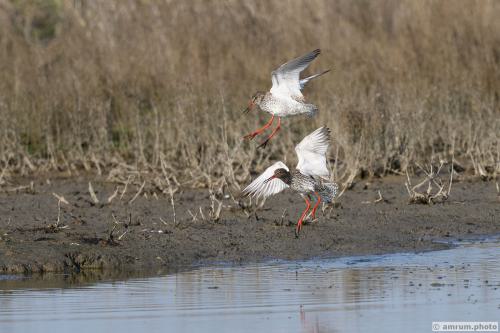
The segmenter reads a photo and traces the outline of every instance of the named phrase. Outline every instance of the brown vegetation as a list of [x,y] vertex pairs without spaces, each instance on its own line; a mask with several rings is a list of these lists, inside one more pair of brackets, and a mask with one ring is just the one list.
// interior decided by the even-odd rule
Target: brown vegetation
[[[388,172],[403,173],[416,162],[426,165],[432,158],[470,163],[475,174],[486,177],[500,172],[500,3],[495,1],[286,1],[153,1],[141,0],[59,1],[0,0],[0,186],[11,175],[47,170],[55,170],[73,174],[86,170],[109,176],[110,180],[143,184],[144,180],[163,188],[238,186],[249,179],[249,170],[260,171],[271,159],[293,159],[293,146],[307,132],[319,125],[329,125],[333,131],[332,167],[337,178],[352,180],[355,175],[382,175]],[[320,107],[320,115],[313,120],[293,119],[284,123],[286,130],[262,152],[241,140],[241,136],[263,122],[266,116],[253,112],[245,117],[241,113],[252,93],[270,86],[270,71],[283,62],[318,46],[323,51],[311,70],[336,69],[310,85],[306,97]],[[214,203],[212,219],[217,217],[218,205]]]
[[[432,204],[445,202],[450,196],[453,180],[453,170],[450,170],[450,175],[448,183],[443,182],[440,176],[440,173],[444,165],[444,161],[440,161],[440,165],[436,168],[431,162],[429,170],[417,165],[425,175],[425,179],[419,183],[413,186],[410,177],[407,172],[407,180],[405,184],[409,197],[409,203],[422,204]],[[424,187],[427,184],[427,188],[425,192],[419,192],[419,189]]]

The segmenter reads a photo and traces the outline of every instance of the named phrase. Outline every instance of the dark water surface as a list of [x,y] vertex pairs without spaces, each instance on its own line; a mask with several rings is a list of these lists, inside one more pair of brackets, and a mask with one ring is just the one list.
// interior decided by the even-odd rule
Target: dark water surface
[[431,321],[499,321],[500,314],[500,243],[496,241],[483,242],[465,242],[453,249],[416,254],[397,254],[296,262],[278,262],[241,266],[212,266],[151,278],[136,278],[122,281],[87,284],[83,281],[63,279],[25,280],[19,281],[17,277],[0,276],[0,332],[170,332],[424,332],[431,332]]

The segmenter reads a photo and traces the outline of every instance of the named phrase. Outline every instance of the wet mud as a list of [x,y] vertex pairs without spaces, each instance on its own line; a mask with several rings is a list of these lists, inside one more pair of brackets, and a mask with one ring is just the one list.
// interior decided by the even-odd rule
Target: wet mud
[[442,249],[449,246],[437,239],[456,238],[500,233],[500,207],[494,182],[464,181],[454,183],[450,198],[444,203],[431,205],[409,204],[403,177],[393,177],[359,182],[342,196],[335,205],[323,211],[318,210],[317,219],[304,225],[298,239],[294,236],[295,225],[304,207],[304,201],[296,194],[287,193],[271,198],[260,208],[244,208],[229,196],[221,196],[220,218],[215,218],[219,203],[211,199],[208,190],[186,190],[174,193],[175,218],[169,194],[145,188],[136,196],[140,188],[132,186],[121,196],[122,187],[108,204],[117,186],[102,180],[91,179],[98,203],[89,195],[89,179],[84,177],[62,178],[39,178],[35,180],[17,179],[20,190],[0,192],[0,274],[75,271],[79,272],[96,269],[137,271],[211,263],[242,263],[274,259],[286,260]]

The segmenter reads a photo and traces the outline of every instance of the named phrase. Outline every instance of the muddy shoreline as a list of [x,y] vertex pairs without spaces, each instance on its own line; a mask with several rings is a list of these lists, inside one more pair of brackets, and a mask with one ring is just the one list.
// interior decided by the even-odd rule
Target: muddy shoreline
[[[21,190],[0,192],[0,274],[84,271],[93,269],[138,271],[217,262],[242,263],[273,259],[300,259],[443,249],[448,246],[432,240],[451,237],[456,238],[500,233],[500,207],[494,183],[475,180],[454,183],[450,199],[443,204],[425,205],[409,205],[403,177],[389,177],[368,181],[360,181],[340,198],[336,207],[319,213],[317,219],[305,225],[299,238],[294,237],[295,222],[304,206],[302,199],[292,193],[270,198],[260,210],[243,209],[232,199],[223,196],[220,218],[216,222],[210,218],[211,202],[208,190],[185,190],[175,194],[175,223],[169,195],[146,189],[133,199],[139,188],[132,187],[121,198],[121,191],[107,204],[118,186],[101,180],[91,179],[99,203],[94,202],[89,193],[89,178],[82,177],[64,178],[39,178],[35,180],[16,180]],[[378,200],[378,190],[384,199]],[[58,201],[62,196],[67,203]]]

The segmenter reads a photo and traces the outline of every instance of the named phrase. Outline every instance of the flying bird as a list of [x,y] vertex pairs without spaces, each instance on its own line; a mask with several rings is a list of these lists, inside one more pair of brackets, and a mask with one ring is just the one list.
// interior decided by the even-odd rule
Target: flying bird
[[266,198],[289,188],[298,193],[304,198],[307,207],[303,212],[298,221],[295,233],[297,237],[301,229],[303,221],[306,217],[311,205],[311,195],[316,196],[316,202],[310,214],[314,220],[316,211],[321,201],[329,203],[334,199],[338,190],[338,185],[327,181],[331,173],[327,167],[326,156],[330,140],[330,130],[326,127],[321,127],[305,137],[295,148],[296,153],[298,157],[298,163],[295,170],[291,170],[282,162],[277,162],[268,168],[242,191],[243,195]]
[[258,91],[252,97],[247,108],[243,111],[247,113],[256,106],[272,115],[271,119],[262,127],[244,137],[244,139],[251,139],[260,134],[272,125],[275,117],[278,117],[278,123],[276,127],[265,141],[259,145],[259,149],[265,147],[271,138],[280,130],[281,124],[281,118],[291,116],[304,114],[309,116],[313,116],[317,113],[318,109],[315,105],[306,103],[305,99],[301,92],[309,81],[330,71],[331,70],[327,70],[300,80],[300,73],[306,69],[309,65],[320,53],[320,48],[313,51],[290,61],[282,65],[272,72],[272,88],[267,92]]

